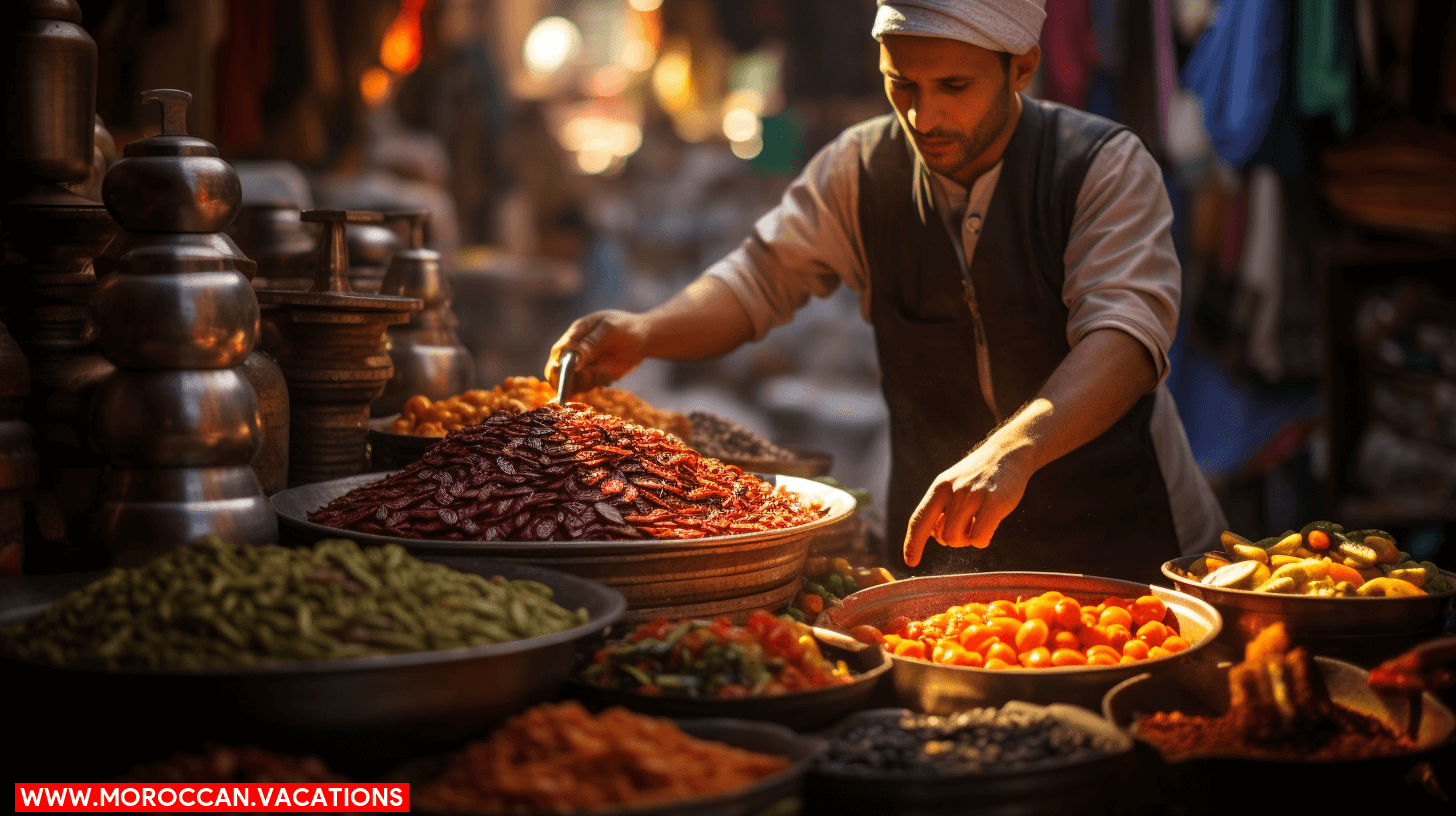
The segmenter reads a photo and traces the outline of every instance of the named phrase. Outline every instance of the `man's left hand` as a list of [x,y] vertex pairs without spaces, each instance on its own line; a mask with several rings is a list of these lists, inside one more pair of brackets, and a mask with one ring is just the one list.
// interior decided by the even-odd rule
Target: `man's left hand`
[[954,465],[937,476],[912,516],[904,546],[904,561],[911,568],[918,565],[928,539],[933,535],[946,546],[986,548],[1003,519],[1012,512],[1021,500],[1028,481],[1036,469],[1031,445],[1023,438],[1005,439],[1006,434],[998,434],[991,437]]

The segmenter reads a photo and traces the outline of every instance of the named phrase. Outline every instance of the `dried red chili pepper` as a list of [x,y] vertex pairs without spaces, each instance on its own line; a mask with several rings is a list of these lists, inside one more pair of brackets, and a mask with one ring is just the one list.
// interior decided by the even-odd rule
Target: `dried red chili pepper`
[[644,428],[614,416],[554,405],[516,415],[500,415],[449,434],[406,469],[346,494],[308,516],[315,523],[360,532],[410,538],[537,541],[695,538],[787,528],[806,523],[824,514],[737,467],[700,455],[661,431]]

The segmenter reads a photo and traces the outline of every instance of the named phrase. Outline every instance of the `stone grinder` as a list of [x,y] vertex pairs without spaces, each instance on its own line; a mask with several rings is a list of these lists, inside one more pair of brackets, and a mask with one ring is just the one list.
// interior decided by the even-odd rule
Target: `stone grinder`
[[370,405],[383,391],[395,370],[385,347],[386,327],[407,322],[411,313],[422,309],[421,299],[351,292],[348,277],[349,263],[345,224],[379,225],[385,217],[377,212],[330,210],[303,211],[301,220],[323,224],[314,285],[307,291],[261,289],[257,296],[280,331],[279,361],[289,387],[291,411],[289,484],[295,486],[357,474],[368,468],[367,441]]
[[259,306],[247,279],[230,256],[209,241],[234,219],[240,199],[239,177],[211,144],[186,133],[186,109],[192,95],[175,89],[143,92],[143,101],[158,101],[162,110],[161,134],[131,143],[102,181],[103,201],[123,229],[115,270],[102,280],[91,303],[98,344],[118,371],[99,388],[93,407],[97,440],[108,461],[96,526],[116,565],[135,565],[209,534],[240,543],[263,544],[277,541],[277,520],[250,465],[262,445],[259,398],[242,370],[258,334]]
[[372,414],[377,417],[398,413],[407,399],[420,393],[434,400],[458,394],[470,388],[473,381],[474,365],[470,352],[462,345],[456,333],[458,321],[451,308],[452,293],[442,269],[440,253],[422,247],[428,212],[424,210],[386,212],[386,218],[404,222],[409,226],[409,247],[394,254],[379,290],[382,294],[418,298],[423,302],[423,308],[411,316],[408,325],[390,329],[388,350],[394,365],[394,373],[383,394],[373,405]]

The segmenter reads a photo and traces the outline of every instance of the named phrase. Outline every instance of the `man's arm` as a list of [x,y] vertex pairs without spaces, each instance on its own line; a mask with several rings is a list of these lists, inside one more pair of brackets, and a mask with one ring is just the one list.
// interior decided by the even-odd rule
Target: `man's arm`
[[576,321],[553,347],[545,376],[554,383],[561,351],[572,349],[582,355],[576,372],[581,387],[606,384],[624,375],[645,358],[704,359],[723,355],[745,342],[759,339],[774,326],[787,322],[811,296],[828,296],[842,280],[861,290],[865,275],[857,221],[859,144],[852,130],[821,150],[786,191],[780,204],[757,222],[752,234],[733,252],[714,265],[688,287],[655,309],[639,314],[616,311],[596,313]]
[[1034,399],[989,436],[982,444],[936,479],[912,517],[904,545],[905,563],[916,567],[928,538],[933,534],[945,545],[955,547],[987,547],[1001,521],[1019,504],[1028,480],[1039,468],[1095,439],[1124,415],[1141,396],[1156,387],[1159,377],[1146,347],[1130,335],[1114,328],[1091,332],[1067,355]]
[[1154,389],[1167,373],[1167,353],[1176,329],[1181,272],[1171,237],[1172,212],[1157,164],[1134,134],[1124,132],[1110,139],[1094,160],[1077,198],[1076,212],[1064,258],[1066,273],[1062,296],[1069,310],[1067,337],[1071,351],[1039,391],[1038,396],[953,467],[938,476],[914,514],[903,545],[907,565],[916,566],[929,535],[952,547],[986,547],[1000,522],[1017,506],[1034,471],[1097,437],[1123,416],[1140,396]]

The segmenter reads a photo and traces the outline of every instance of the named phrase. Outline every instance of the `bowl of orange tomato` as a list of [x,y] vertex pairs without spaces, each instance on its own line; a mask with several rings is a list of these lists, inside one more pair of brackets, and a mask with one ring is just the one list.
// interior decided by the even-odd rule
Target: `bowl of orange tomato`
[[1197,659],[1223,628],[1219,612],[1205,601],[1173,590],[1129,581],[1073,574],[1032,572],[991,572],[914,578],[861,590],[844,600],[843,606],[827,612],[828,623],[866,641],[877,641],[893,660],[892,681],[900,704],[919,711],[944,713],[1020,700],[1041,704],[1068,703],[1096,709],[1104,693],[1123,680],[1147,672],[1156,672]]

